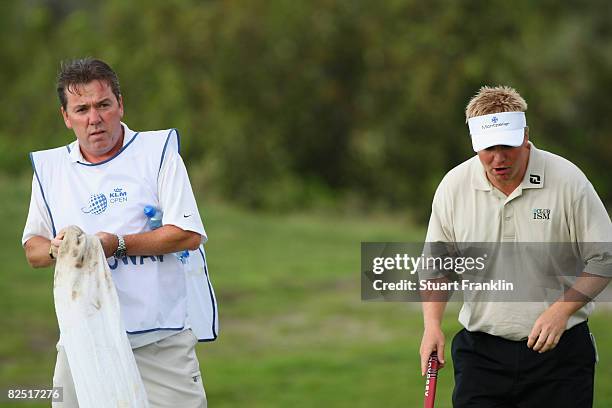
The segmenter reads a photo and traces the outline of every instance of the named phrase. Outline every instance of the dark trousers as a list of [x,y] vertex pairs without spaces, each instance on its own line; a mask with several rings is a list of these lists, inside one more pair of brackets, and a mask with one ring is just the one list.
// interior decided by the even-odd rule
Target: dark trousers
[[595,351],[586,321],[566,331],[554,349],[540,354],[528,348],[525,341],[512,341],[480,332],[470,332],[464,329],[457,333],[452,342],[452,355],[455,373],[455,386],[453,394],[453,407],[458,408],[476,407],[481,408],[529,408],[533,407],[578,408],[592,407],[595,357]]

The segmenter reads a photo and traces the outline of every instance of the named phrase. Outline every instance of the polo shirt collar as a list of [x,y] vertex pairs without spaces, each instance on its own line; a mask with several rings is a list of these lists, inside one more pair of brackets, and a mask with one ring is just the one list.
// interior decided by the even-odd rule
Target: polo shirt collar
[[530,155],[528,165],[523,179],[520,185],[521,189],[536,188],[543,188],[545,177],[545,161],[541,151],[535,147],[533,143],[529,142],[530,146]]
[[[544,185],[544,176],[545,162],[541,152],[535,146],[532,142],[528,142],[530,145],[530,152],[528,164],[523,180],[517,189],[534,188],[542,188]],[[492,191],[492,186],[486,176],[484,167],[476,155],[474,159],[471,181],[472,187],[477,190],[488,191]]]
[[477,190],[486,191],[492,191],[492,186],[486,176],[485,170],[477,155],[473,159],[474,161],[472,167],[472,175],[471,179],[472,187]]
[[[68,146],[70,162],[76,162],[89,163],[83,156],[80,148],[78,140],[76,140],[69,145]],[[123,147],[132,139],[135,134],[135,132],[128,128],[128,127],[125,123],[121,122],[121,127],[122,125],[124,133],[123,142]]]

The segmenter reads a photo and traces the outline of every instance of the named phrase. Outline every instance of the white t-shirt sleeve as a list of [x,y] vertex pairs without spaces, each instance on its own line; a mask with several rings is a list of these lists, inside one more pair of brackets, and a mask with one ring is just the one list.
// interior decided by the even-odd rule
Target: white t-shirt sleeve
[[163,212],[163,217],[162,221],[164,225],[170,224],[178,227],[184,230],[199,233],[202,237],[201,243],[205,243],[207,238],[190,182],[185,165],[175,146],[169,144],[166,149],[159,175],[158,182],[158,191],[161,208]]
[[22,238],[22,246],[31,238],[35,236],[39,236],[50,239],[54,238],[51,220],[42,195],[41,188],[34,174],[32,182],[32,189],[31,198],[28,215]]

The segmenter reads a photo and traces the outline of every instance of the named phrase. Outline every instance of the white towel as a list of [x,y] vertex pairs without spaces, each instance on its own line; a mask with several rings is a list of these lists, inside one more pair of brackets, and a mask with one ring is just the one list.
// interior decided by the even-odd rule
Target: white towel
[[64,238],[59,248],[54,280],[54,296],[56,313],[60,330],[60,342],[64,347],[72,375],[80,408],[115,408],[119,407],[134,408],[148,407],[146,393],[121,319],[120,308],[114,284],[100,241],[96,236],[86,235],[79,227],[71,226],[66,229]]

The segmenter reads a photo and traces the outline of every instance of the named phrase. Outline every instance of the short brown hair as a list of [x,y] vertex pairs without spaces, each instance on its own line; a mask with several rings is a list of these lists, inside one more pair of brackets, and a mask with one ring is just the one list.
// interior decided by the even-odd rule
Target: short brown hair
[[479,89],[477,94],[470,100],[466,108],[466,120],[475,117],[494,113],[509,112],[525,112],[527,109],[527,103],[514,88],[506,86],[498,86],[494,87],[484,86]]
[[95,80],[99,80],[105,82],[110,86],[113,93],[119,102],[121,95],[119,81],[116,74],[109,65],[102,61],[94,58],[85,58],[63,61],[61,62],[60,69],[57,79],[57,91],[60,102],[65,110],[67,106],[67,99],[65,91],[70,89],[77,85],[83,85]]

